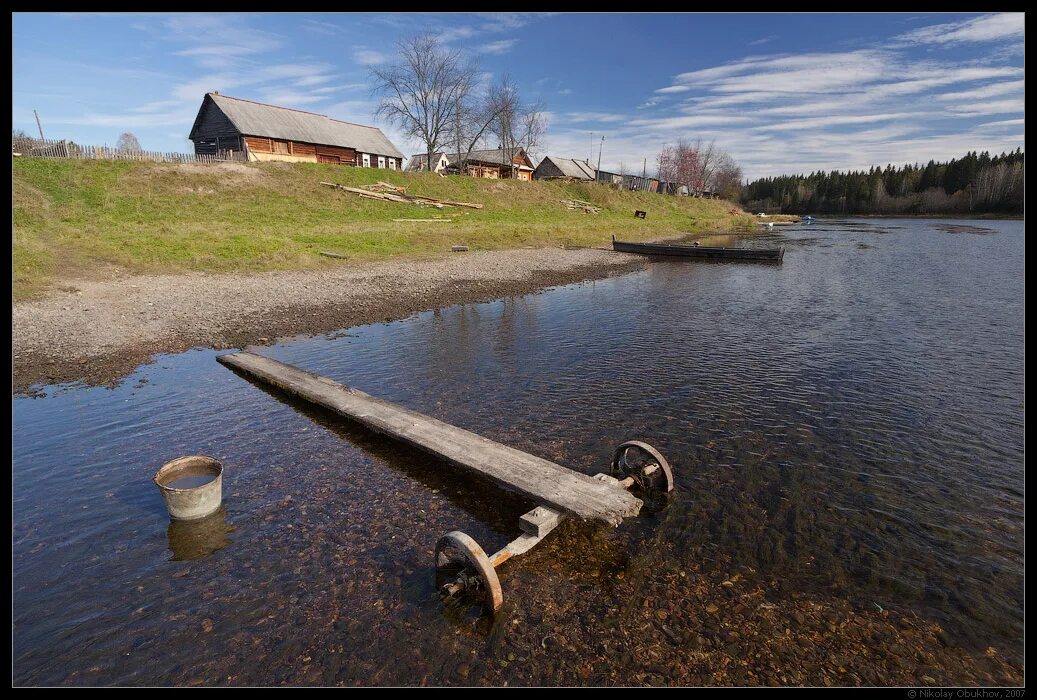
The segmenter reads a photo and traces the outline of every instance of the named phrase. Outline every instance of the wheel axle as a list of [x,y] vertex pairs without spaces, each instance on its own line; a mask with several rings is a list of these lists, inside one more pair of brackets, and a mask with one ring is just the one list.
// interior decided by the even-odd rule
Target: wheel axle
[[[539,506],[520,517],[521,535],[490,557],[475,540],[461,531],[454,531],[442,536],[437,543],[434,554],[437,585],[442,596],[450,598],[466,592],[477,592],[485,609],[495,614],[503,604],[503,594],[496,568],[513,557],[528,552],[564,520],[566,514],[546,506]],[[627,490],[633,489],[673,491],[672,469],[664,457],[649,444],[639,441],[629,441],[621,444],[614,453],[609,474],[597,474],[594,478],[614,484]],[[635,461],[630,455],[634,452],[640,453],[641,461]]]

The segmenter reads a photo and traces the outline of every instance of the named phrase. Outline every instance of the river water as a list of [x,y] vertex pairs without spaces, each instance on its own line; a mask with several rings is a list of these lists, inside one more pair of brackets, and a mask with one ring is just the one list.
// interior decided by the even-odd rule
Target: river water
[[[611,609],[629,604],[631,577],[649,581],[666,550],[666,571],[688,570],[719,555],[784,591],[809,591],[917,613],[940,623],[957,646],[1021,658],[1023,633],[1024,440],[1024,254],[1023,221],[821,220],[741,245],[784,244],[783,265],[658,261],[642,272],[287,342],[259,351],[589,474],[606,470],[613,446],[628,438],[646,439],[671,460],[678,486],[668,504],[609,531],[567,522],[540,547],[501,568],[506,607],[495,621],[438,602],[430,553],[441,533],[463,529],[491,552],[518,534],[517,519],[531,503],[469,479],[426,456],[252,384],[215,362],[213,350],[159,356],[115,388],[41,387],[45,397],[13,399],[13,659],[15,684],[475,683],[488,665],[499,678],[554,683],[595,682],[596,675],[567,675],[594,640],[583,639]],[[170,523],[152,476],[165,461],[187,454],[210,454],[224,462],[224,507],[205,523]],[[520,674],[526,638],[554,653],[532,676]]]

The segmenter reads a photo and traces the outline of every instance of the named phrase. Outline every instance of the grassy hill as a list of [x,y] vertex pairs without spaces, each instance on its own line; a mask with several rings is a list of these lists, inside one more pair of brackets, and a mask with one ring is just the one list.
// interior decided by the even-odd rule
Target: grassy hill
[[[603,245],[614,235],[635,241],[681,232],[724,230],[753,225],[753,218],[729,202],[620,191],[597,184],[501,181],[313,164],[255,164],[181,165],[140,162],[13,160],[13,270],[15,299],[30,297],[65,279],[91,277],[112,266],[140,273],[195,271],[220,272],[311,268],[399,256],[412,258],[448,254],[451,244],[467,244],[472,250],[567,245]],[[358,187],[382,180],[406,187],[409,193],[485,204],[482,210],[462,208],[438,209],[367,199],[319,185],[322,180]],[[570,210],[561,203],[563,199],[583,199],[603,208],[599,215]],[[394,223],[393,218],[452,218],[452,223]],[[346,261],[319,256],[319,250],[344,254]],[[634,218],[634,209],[647,210],[647,219]]]

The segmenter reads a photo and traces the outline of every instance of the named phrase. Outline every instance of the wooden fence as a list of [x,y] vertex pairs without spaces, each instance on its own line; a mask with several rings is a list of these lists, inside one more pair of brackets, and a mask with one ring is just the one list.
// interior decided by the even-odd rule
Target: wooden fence
[[33,139],[14,139],[12,153],[16,157],[56,159],[103,160],[125,160],[182,163],[208,163],[230,161],[247,161],[247,155],[242,151],[222,151],[215,154],[205,154],[128,150],[120,149],[107,146],[86,146],[67,141],[60,141]]

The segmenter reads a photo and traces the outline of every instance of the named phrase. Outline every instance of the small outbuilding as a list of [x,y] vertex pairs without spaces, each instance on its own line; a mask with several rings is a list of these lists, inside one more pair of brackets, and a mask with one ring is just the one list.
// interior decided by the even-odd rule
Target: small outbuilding
[[541,180],[560,178],[571,179],[581,181],[594,181],[596,177],[596,169],[588,161],[569,158],[563,158],[546,156],[538,165],[533,174],[534,179]]
[[[533,180],[534,166],[523,148],[504,149],[500,148],[488,150],[474,150],[466,156],[463,152],[460,159],[464,161],[463,174],[481,178],[498,179],[512,178],[527,181]],[[433,172],[450,173],[462,173],[457,151],[432,153]],[[414,154],[409,158],[407,170],[412,171],[428,171],[426,154]]]
[[318,162],[393,169],[402,169],[404,156],[378,128],[336,120],[324,115],[227,96],[214,92],[206,94],[189,136],[195,147],[195,153],[201,155],[229,151],[246,151],[249,160],[260,161]]

